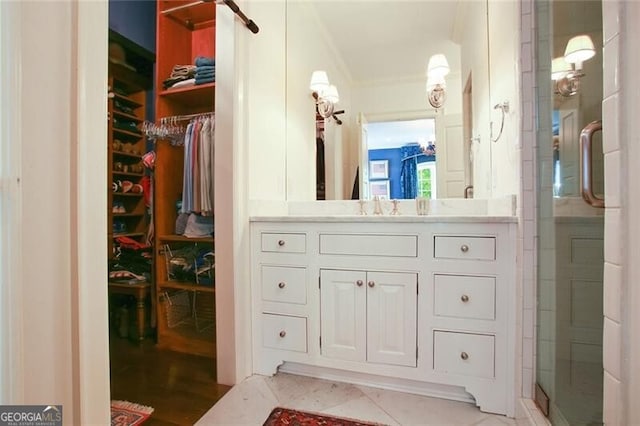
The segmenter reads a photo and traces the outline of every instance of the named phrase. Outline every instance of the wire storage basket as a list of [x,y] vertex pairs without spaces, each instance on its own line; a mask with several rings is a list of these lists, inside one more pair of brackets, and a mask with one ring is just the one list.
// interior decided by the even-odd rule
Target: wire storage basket
[[195,327],[198,332],[213,332],[215,328],[215,302],[213,293],[207,292],[195,291],[193,298],[193,307]]
[[164,308],[166,315],[167,327],[172,328],[191,321],[193,316],[192,299],[191,292],[187,290],[179,290],[171,292],[167,291],[163,292],[164,300]]

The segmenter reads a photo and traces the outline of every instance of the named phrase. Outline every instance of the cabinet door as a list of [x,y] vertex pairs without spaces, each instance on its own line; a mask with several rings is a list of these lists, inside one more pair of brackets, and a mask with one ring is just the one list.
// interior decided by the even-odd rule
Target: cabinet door
[[323,356],[345,360],[360,361],[366,361],[366,340],[365,329],[366,311],[365,307],[366,301],[366,273],[361,271],[321,270],[321,288],[320,292],[321,300],[321,352]]
[[416,352],[417,338],[417,275],[412,273],[367,272],[367,361],[371,362],[415,367],[417,362]]

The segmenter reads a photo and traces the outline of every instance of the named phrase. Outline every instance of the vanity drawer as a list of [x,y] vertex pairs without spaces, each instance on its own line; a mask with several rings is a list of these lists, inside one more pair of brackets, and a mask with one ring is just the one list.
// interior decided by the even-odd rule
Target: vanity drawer
[[417,235],[389,235],[367,234],[320,234],[320,254],[379,256],[413,257],[417,257]]
[[488,277],[453,275],[435,275],[434,280],[434,312],[436,316],[454,317],[474,319],[495,320],[495,277]]
[[268,266],[263,264],[261,271],[262,299],[266,301],[300,304],[306,304],[306,268],[300,267]]
[[306,234],[302,233],[271,233],[263,232],[261,235],[261,248],[262,252],[272,252],[295,253],[306,253]]
[[307,337],[306,318],[300,317],[271,314],[262,314],[263,346],[269,348],[294,351],[303,352],[307,352]]
[[464,259],[479,260],[495,260],[496,256],[496,248],[495,237],[482,237],[434,236],[434,258]]
[[441,373],[456,374],[479,377],[492,378],[495,376],[495,363],[494,359],[495,343],[495,336],[491,335],[475,334],[454,332],[438,331],[434,331],[434,370]]

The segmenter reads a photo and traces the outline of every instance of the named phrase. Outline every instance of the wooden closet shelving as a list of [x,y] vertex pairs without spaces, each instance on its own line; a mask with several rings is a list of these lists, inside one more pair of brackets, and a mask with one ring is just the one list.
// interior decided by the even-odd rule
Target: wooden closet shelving
[[[135,185],[141,185],[144,176],[141,160],[146,148],[144,135],[139,131],[129,131],[117,128],[115,120],[134,125],[138,128],[140,123],[144,120],[146,103],[146,89],[137,84],[137,78],[131,80],[130,73],[124,72],[124,68],[111,66],[116,64],[110,64],[109,70],[108,133],[108,185],[118,184],[116,191],[112,186],[107,189],[108,195],[108,206],[109,254],[113,253],[113,238],[119,236],[126,236],[142,241],[148,224],[148,217],[142,193],[124,192],[121,183],[128,181]],[[123,171],[132,167],[141,172]],[[129,152],[122,151],[124,144]],[[128,112],[119,111],[124,107]],[[124,212],[116,210],[120,206]]]
[[[179,213],[177,203],[182,199],[183,183],[184,147],[161,139],[156,141],[155,151],[156,155],[154,179],[155,280],[158,311],[157,345],[161,348],[215,358],[215,288],[213,282],[204,283],[171,275],[171,253],[177,250],[196,247],[214,252],[214,238],[189,238],[176,234],[176,221]],[[165,89],[162,82],[171,76],[174,65],[194,65],[196,56],[215,58],[215,26],[216,6],[215,2],[187,0],[159,0],[157,4],[156,83],[156,123],[164,118],[214,112],[215,83]],[[186,126],[188,122],[184,121],[178,124]]]

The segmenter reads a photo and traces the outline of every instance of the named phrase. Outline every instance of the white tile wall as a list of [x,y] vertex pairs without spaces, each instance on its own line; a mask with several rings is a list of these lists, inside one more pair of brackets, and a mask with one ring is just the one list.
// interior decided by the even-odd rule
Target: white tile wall
[[612,125],[617,119],[619,112],[619,95],[614,94],[604,100],[603,105],[603,150],[606,154],[620,149],[619,125]]
[[533,44],[535,19],[533,13],[533,0],[521,0],[520,5],[520,37],[521,47],[520,60],[521,127],[521,148],[520,152],[521,174],[519,205],[518,212],[521,224],[523,242],[521,256],[522,273],[519,279],[523,286],[523,300],[521,305],[523,309],[522,334],[523,338],[522,347],[522,397],[532,399],[535,380],[535,330],[534,326],[536,319],[536,263],[535,259],[536,217],[535,188],[536,177],[534,160],[535,132],[535,113],[534,56]]
[[603,93],[605,98],[619,91],[619,36],[614,36],[604,45],[604,59],[603,63],[604,69],[604,89]]
[[615,1],[605,0],[603,3],[603,36],[605,44],[610,41],[612,37],[616,36],[619,32],[620,27],[619,18],[619,2]]
[[603,362],[608,373],[615,377],[621,377],[621,359],[620,355],[621,343],[621,327],[619,323],[615,322],[608,318],[604,318],[603,343]]
[[621,391],[621,385],[620,381],[605,371],[604,376],[603,391],[604,395],[603,406],[603,420],[605,425],[620,425],[619,416],[622,406],[620,391]]
[[619,265],[623,264],[622,263],[621,224],[622,226],[621,217],[621,212],[619,208],[607,208],[605,212],[605,261]]
[[604,170],[606,178],[605,181],[605,201],[606,207],[621,207],[621,183],[620,178],[621,164],[621,154],[619,150],[605,154],[604,161]]
[[605,153],[605,196],[607,208],[605,214],[605,234],[604,302],[603,358],[604,370],[603,421],[608,425],[619,425],[624,417],[622,400],[623,396],[621,382],[621,314],[623,266],[621,232],[621,191],[620,184],[622,147],[620,137],[620,82],[619,78],[620,58],[620,30],[621,8],[624,3],[617,0],[604,0],[603,5],[604,70],[603,109],[603,149]]
[[603,310],[605,317],[617,322],[621,322],[621,306],[622,296],[621,292],[622,280],[622,269],[620,266],[605,262],[604,269],[604,297]]

